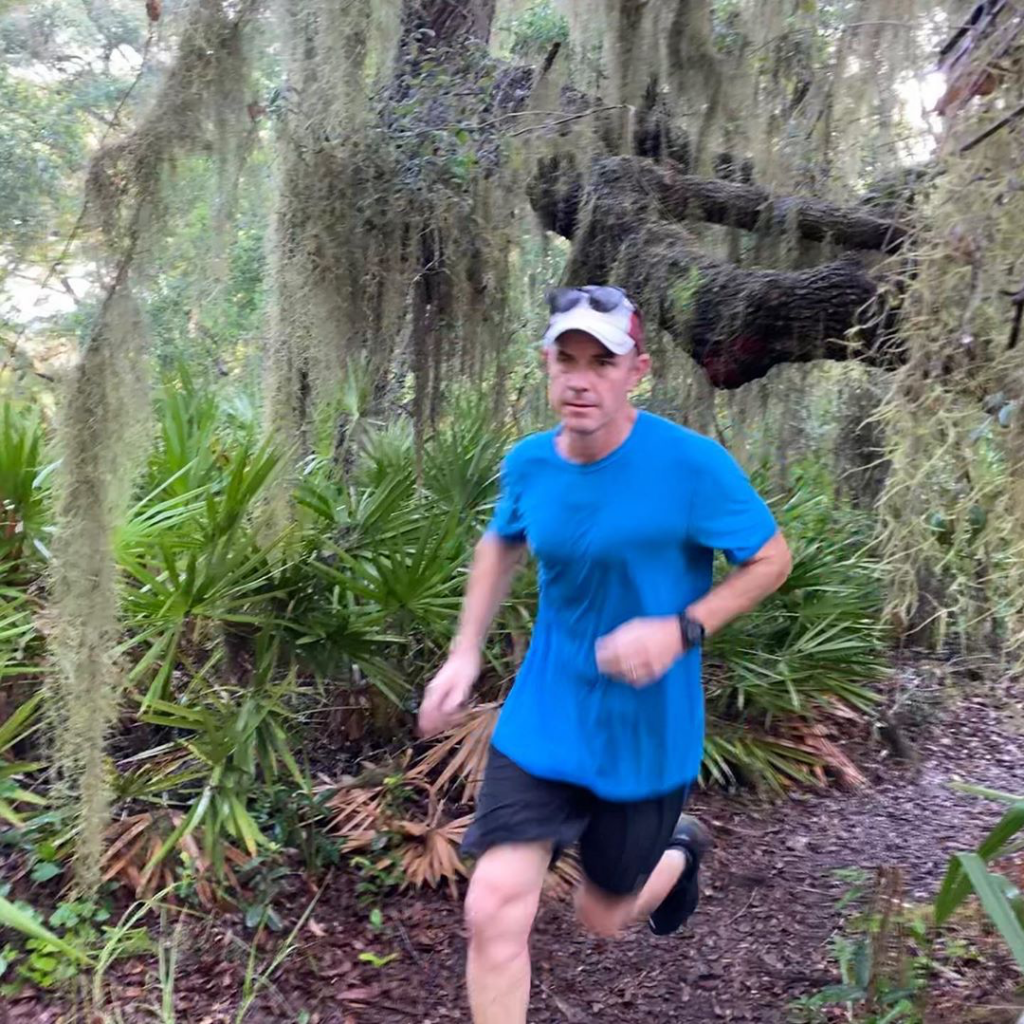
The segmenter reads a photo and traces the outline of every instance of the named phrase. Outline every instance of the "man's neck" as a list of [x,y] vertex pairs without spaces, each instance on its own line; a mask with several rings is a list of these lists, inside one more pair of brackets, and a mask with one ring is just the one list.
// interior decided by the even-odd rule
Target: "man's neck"
[[628,405],[623,414],[593,433],[583,434],[566,429],[559,432],[556,441],[560,454],[569,461],[575,463],[592,463],[604,458],[614,451],[625,442],[632,430],[638,415],[637,409]]

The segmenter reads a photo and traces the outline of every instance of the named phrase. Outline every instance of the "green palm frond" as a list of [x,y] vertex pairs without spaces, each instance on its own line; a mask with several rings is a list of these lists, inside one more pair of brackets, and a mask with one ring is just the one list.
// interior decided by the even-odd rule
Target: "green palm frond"
[[246,687],[207,687],[193,704],[156,697],[143,703],[138,719],[173,738],[121,766],[129,769],[121,783],[123,796],[184,808],[178,825],[150,858],[146,870],[151,874],[180,843],[194,834],[201,835],[205,859],[218,870],[223,870],[227,845],[242,847],[251,855],[274,846],[257,822],[253,809],[262,792],[282,782],[297,791],[311,792],[310,782],[293,755],[291,735],[293,714],[286,705],[296,694],[297,682],[294,671],[278,679],[280,644],[263,636],[256,646],[254,675]]
[[23,804],[43,806],[47,803],[45,798],[25,788],[22,783],[24,776],[42,767],[40,763],[8,760],[9,753],[15,745],[28,739],[39,727],[39,714],[43,701],[43,691],[38,691],[12,712],[4,722],[0,723],[0,819],[16,827],[21,827],[24,823],[20,813],[16,810],[16,805]]
[[[1024,974],[1024,899],[1018,886],[1010,877],[992,869],[991,864],[1018,852],[1024,845],[1019,838],[1024,832],[1024,799],[1018,795],[975,852],[957,854],[950,860],[945,878],[934,903],[935,923],[941,928],[972,893],[977,895],[984,910],[1014,956],[1020,970]],[[999,799],[1014,798],[1008,794],[997,794]]]
[[814,755],[782,743],[766,749],[764,739],[741,744],[735,730],[749,728],[751,736],[771,735],[787,720],[813,721],[834,711],[838,703],[868,713],[880,700],[873,686],[886,672],[886,634],[880,623],[880,569],[862,543],[859,523],[849,523],[849,515],[824,496],[799,493],[776,512],[793,553],[793,570],[784,585],[754,612],[736,620],[709,641],[706,657],[708,671],[707,700],[711,721],[705,767],[708,777],[718,782],[730,779],[729,767],[777,787],[784,778],[803,778]]
[[815,784],[812,768],[818,763],[813,754],[766,735],[738,728],[731,723],[711,722],[705,745],[702,779],[728,788],[740,783],[762,783],[775,790],[781,790],[786,780],[803,785]]
[[[181,451],[168,466],[173,475],[150,486],[149,492],[132,509],[117,539],[117,554],[130,584],[123,603],[134,641],[123,649],[140,648],[129,678],[135,681],[149,677],[147,699],[166,698],[186,630],[201,622],[269,627],[282,624],[278,616],[290,597],[281,580],[291,564],[273,558],[288,534],[268,540],[258,538],[253,525],[254,510],[279,464],[279,455],[270,447],[243,442],[217,462],[217,477],[198,489],[180,489],[178,485],[199,461],[194,452]],[[171,402],[171,411],[179,409],[178,402]]]
[[363,491],[374,491],[392,479],[399,478],[407,481],[407,498],[412,499],[415,482],[415,450],[413,429],[410,420],[398,419],[367,431],[361,437],[352,477],[353,484]]
[[0,582],[6,579],[14,583],[23,574],[27,563],[40,562],[49,557],[46,542],[48,492],[53,466],[45,463],[44,448],[44,426],[38,411],[27,405],[4,399],[0,404]]
[[35,607],[28,597],[19,589],[0,586],[0,681],[6,678],[19,677],[39,678],[45,671],[41,639],[35,620]]
[[150,488],[160,487],[166,495],[176,495],[199,491],[219,477],[220,446],[218,442],[219,412],[216,396],[209,392],[199,392],[184,382],[165,385],[157,400],[158,439],[150,458],[148,481]]
[[478,516],[485,514],[496,495],[499,466],[509,441],[508,432],[495,426],[491,407],[485,399],[474,394],[457,400],[447,420],[427,444],[424,455],[424,481],[427,489],[446,509],[462,514],[471,513]]

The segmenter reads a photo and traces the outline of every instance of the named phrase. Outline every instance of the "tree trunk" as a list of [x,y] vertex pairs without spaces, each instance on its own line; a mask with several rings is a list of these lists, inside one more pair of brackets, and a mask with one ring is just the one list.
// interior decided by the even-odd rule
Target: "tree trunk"
[[412,32],[430,32],[429,38],[423,40],[429,48],[443,49],[463,44],[471,40],[487,44],[496,7],[496,0],[407,0],[404,11],[405,34]]

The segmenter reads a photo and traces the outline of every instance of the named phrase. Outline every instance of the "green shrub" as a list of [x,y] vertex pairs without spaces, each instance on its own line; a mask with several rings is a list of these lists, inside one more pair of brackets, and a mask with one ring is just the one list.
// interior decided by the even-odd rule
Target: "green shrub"
[[753,613],[735,620],[709,642],[707,654],[707,708],[709,721],[705,771],[718,783],[730,783],[736,776],[777,786],[787,777],[807,782],[809,767],[820,759],[814,751],[793,743],[792,733],[781,743],[782,726],[793,725],[799,737],[801,724],[812,724],[848,707],[867,713],[878,699],[870,684],[884,674],[886,634],[880,624],[881,590],[878,564],[863,544],[864,520],[803,483],[794,495],[774,509],[793,554],[793,570],[786,582]]
[[1006,943],[1020,969],[1024,974],[1024,896],[1017,885],[1007,876],[990,869],[990,863],[1020,852],[1024,847],[1024,796],[999,792],[975,786],[957,786],[962,790],[1009,804],[1007,811],[975,852],[955,855],[950,861],[945,878],[935,901],[935,922],[938,927],[946,923],[972,892],[977,895],[985,912]]
[[507,27],[511,34],[511,51],[514,56],[526,58],[542,56],[556,43],[566,43],[569,38],[569,27],[566,19],[550,0],[538,0],[509,22]]

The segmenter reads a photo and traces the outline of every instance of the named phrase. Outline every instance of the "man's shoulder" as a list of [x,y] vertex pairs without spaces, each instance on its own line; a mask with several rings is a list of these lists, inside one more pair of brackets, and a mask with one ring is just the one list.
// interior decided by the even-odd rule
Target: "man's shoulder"
[[648,444],[656,449],[684,459],[688,461],[698,463],[704,460],[717,460],[731,457],[727,449],[716,440],[661,416],[650,412],[645,412],[644,416],[649,425],[648,436]]
[[552,442],[554,431],[548,430],[527,435],[514,442],[505,455],[504,460],[507,469],[516,469],[536,460],[549,458],[553,450]]

